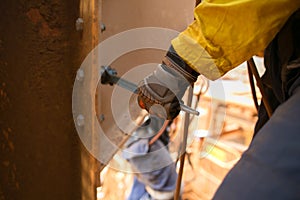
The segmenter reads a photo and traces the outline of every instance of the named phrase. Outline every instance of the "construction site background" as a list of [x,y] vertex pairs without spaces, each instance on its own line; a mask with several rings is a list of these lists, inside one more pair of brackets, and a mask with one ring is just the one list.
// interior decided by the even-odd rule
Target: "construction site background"
[[[251,141],[255,124],[257,117],[257,112],[253,102],[251,90],[249,82],[246,63],[245,63],[222,78],[222,82],[226,96],[226,100],[213,100],[208,91],[200,97],[198,107],[201,117],[195,121],[191,121],[191,126],[197,126],[198,128],[191,127],[192,131],[189,132],[187,152],[182,183],[185,186],[182,194],[182,199],[187,200],[198,200],[200,199],[207,200],[212,198],[216,190],[228,172],[239,159],[241,155],[248,147]],[[102,185],[97,189],[98,199],[112,200],[116,199],[125,199],[130,192],[134,174],[128,173],[130,166],[118,153],[108,166],[102,171],[101,176]],[[199,135],[215,130],[208,130],[212,123],[216,124],[215,129],[220,129],[220,133],[218,136],[212,135],[202,139]],[[257,57],[255,60],[260,73],[263,73],[263,59]],[[184,134],[181,127],[176,134]],[[218,106],[212,106],[212,101]],[[112,166],[120,166],[118,169]],[[260,95],[258,91],[258,99]],[[198,90],[196,85],[195,90]],[[118,170],[120,168],[125,170]]]

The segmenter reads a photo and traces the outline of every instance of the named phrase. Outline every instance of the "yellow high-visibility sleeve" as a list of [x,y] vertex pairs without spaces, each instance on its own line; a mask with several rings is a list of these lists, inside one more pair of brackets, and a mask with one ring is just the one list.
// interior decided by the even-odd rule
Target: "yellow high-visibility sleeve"
[[208,78],[212,80],[219,78],[229,71],[260,52],[262,52],[283,26],[287,20],[300,6],[300,0],[205,0],[197,6],[194,11],[195,18],[194,22],[187,27],[187,29],[180,33],[176,38],[172,40],[172,44],[177,53],[194,69]]

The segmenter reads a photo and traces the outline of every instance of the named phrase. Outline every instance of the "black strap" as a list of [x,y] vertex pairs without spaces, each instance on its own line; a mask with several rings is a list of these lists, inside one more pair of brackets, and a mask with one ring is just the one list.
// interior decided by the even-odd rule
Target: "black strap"
[[253,74],[251,70],[249,62],[247,62],[248,74],[250,84],[252,95],[253,100],[255,105],[255,107],[258,113],[259,106],[258,103],[257,94],[256,96],[256,91],[254,83]]
[[247,63],[251,72],[254,76],[256,80],[258,88],[259,88],[262,96],[262,101],[266,109],[268,115],[270,118],[273,112],[273,111],[268,100],[266,93],[263,86],[262,81],[259,75],[254,61],[252,57],[247,61]]

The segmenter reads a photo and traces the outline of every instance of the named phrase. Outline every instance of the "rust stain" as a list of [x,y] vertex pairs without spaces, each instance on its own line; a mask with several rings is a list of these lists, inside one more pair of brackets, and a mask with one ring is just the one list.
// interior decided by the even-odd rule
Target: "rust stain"
[[8,95],[6,91],[6,84],[4,83],[3,82],[1,86],[0,84],[0,110],[4,110],[8,105],[9,104],[9,100]]
[[31,22],[36,26],[38,27],[38,31],[40,36],[43,37],[50,37],[48,36],[56,37],[61,35],[61,32],[56,28],[50,28],[48,24],[44,18],[41,14],[39,10],[40,9],[35,8],[31,8],[26,14],[26,15]]
[[13,142],[9,141],[8,142],[8,146],[11,152],[14,152],[15,148]]
[[29,19],[32,23],[36,25],[42,21],[43,19],[38,9],[36,8],[31,8],[26,14]]
[[2,131],[5,139],[8,140],[9,140],[9,133],[5,130]]
[[20,185],[18,181],[16,181],[15,184],[17,190],[19,190],[20,189]]
[[56,37],[60,35],[60,34],[59,30],[55,28],[53,29],[50,28],[48,24],[44,21],[44,23],[43,21],[39,30],[39,34],[44,37],[51,36],[52,36]]
[[15,147],[12,141],[10,140],[9,135],[10,134],[12,130],[9,128],[7,130],[3,129],[2,132],[5,139],[7,143],[6,142],[7,146],[11,152],[14,152],[15,148]]
[[8,161],[3,161],[2,164],[6,167],[8,167],[10,164],[10,162]]

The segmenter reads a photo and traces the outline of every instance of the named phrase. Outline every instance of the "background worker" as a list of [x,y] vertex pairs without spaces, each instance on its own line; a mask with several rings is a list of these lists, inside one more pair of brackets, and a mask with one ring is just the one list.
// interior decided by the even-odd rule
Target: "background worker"
[[[176,186],[177,177],[176,166],[171,157],[168,149],[169,141],[169,135],[171,122],[165,127],[163,128],[164,120],[155,116],[150,116],[132,135],[126,143],[123,152],[123,156],[131,165],[135,174],[132,188],[127,200],[149,200],[154,199],[169,200],[173,199]],[[162,128],[163,133],[157,140],[153,141],[152,138],[156,136]]]
[[243,155],[240,160],[226,177],[215,195],[214,199],[300,199],[300,177],[300,123],[296,122],[300,119],[300,80],[299,76],[300,72],[300,0],[263,0],[259,1],[251,0],[204,0],[195,9],[195,21],[173,40],[170,48],[162,62],[153,73],[142,80],[139,85],[139,95],[138,104],[149,112],[168,119],[172,119],[177,116],[180,111],[179,103],[187,87],[195,82],[200,74],[212,80],[220,78],[227,72],[254,56],[264,52],[264,58],[266,70],[262,79],[266,93],[263,98],[269,100],[272,114],[269,118],[265,105],[261,104],[259,108],[259,118],[255,130],[255,136],[249,148]]

